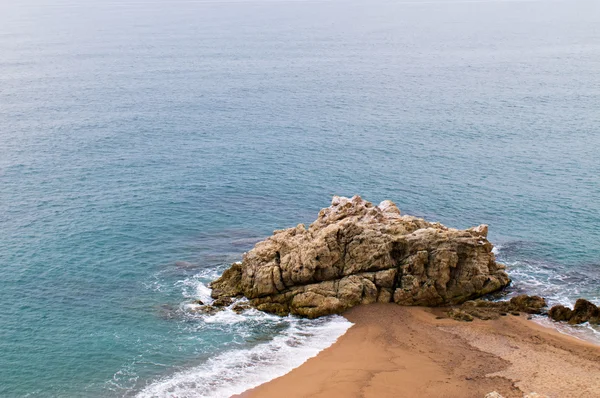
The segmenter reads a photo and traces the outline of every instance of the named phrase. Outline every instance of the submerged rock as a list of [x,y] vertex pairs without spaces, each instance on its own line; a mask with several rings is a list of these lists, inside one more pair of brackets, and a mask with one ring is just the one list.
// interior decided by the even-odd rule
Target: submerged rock
[[213,301],[212,305],[216,307],[226,307],[232,304],[233,303],[233,299],[231,297],[223,296],[224,297],[220,297]]
[[234,313],[240,314],[245,311],[252,308],[247,302],[241,302],[237,303],[231,308]]
[[402,216],[394,203],[387,200],[376,206],[356,196],[350,199],[335,196],[330,207],[321,210],[316,221],[307,228],[301,224],[296,227],[277,231],[244,255],[242,263],[233,264],[222,276],[211,284],[213,299],[247,296],[251,305],[261,310],[281,315],[294,314],[311,318],[341,312],[356,305],[378,302],[393,302],[403,305],[438,306],[457,304],[501,289],[511,283],[503,266],[495,261],[491,243],[487,239],[487,225],[464,230],[458,230],[410,216]]
[[213,315],[217,313],[225,310],[225,308],[223,307],[219,307],[207,304],[208,305],[203,305],[187,309],[189,310],[187,311],[194,314],[198,314]]
[[189,262],[183,261],[176,261],[175,264],[176,267],[180,269],[190,269],[195,268],[198,266]]

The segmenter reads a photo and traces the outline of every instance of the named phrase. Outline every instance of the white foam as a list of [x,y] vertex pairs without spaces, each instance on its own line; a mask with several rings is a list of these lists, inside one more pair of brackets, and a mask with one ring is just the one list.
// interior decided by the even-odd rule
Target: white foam
[[556,330],[563,334],[578,338],[579,339],[596,344],[600,344],[600,329],[596,326],[591,325],[587,322],[579,325],[572,325],[562,322],[556,322],[545,316],[534,316],[532,320],[545,327],[551,328]]
[[211,302],[213,301],[211,295],[211,289],[203,283],[198,283],[196,287],[196,297],[197,297],[204,302]]
[[247,320],[246,316],[242,314],[238,314],[228,309],[218,312],[216,314],[209,316],[204,317],[204,323],[216,323],[228,325],[239,323],[243,322]]
[[189,298],[198,299],[207,304],[211,303],[214,301],[211,296],[211,289],[203,281],[204,277],[197,275],[196,276],[177,282],[175,286],[182,286],[183,288],[182,293],[184,297]]
[[212,315],[201,315],[205,323],[229,325],[249,321],[257,322],[270,321],[276,322],[281,321],[281,317],[263,312],[252,308],[239,313],[232,310],[232,309],[236,304],[249,301],[246,298],[237,300],[227,308]]
[[[284,319],[290,324],[285,331],[279,334],[270,341],[247,349],[228,351],[209,359],[202,365],[185,371],[179,372],[167,378],[159,380],[149,385],[136,395],[140,398],[165,398],[169,397],[188,398],[225,398],[243,392],[289,372],[334,343],[353,324],[340,316],[333,316],[310,321],[289,317]],[[231,317],[227,313],[222,317]]]
[[[513,282],[513,286],[517,289],[508,296],[523,293],[536,294],[545,298],[549,307],[560,304],[570,307],[573,307],[577,298],[584,297],[593,302],[600,302],[600,297],[593,291],[597,279],[587,278],[583,275],[579,275],[575,272],[563,269],[558,269],[551,264],[539,261],[503,261],[507,266],[507,271]],[[533,321],[547,327],[552,328],[562,333],[600,345],[600,328],[589,324],[577,325],[572,325],[560,322],[554,322],[546,316],[534,316]]]

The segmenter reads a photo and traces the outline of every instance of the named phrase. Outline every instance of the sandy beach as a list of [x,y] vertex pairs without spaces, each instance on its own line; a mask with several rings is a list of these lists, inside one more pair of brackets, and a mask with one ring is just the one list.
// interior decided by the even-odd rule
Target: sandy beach
[[497,391],[505,397],[522,397],[526,393],[535,392],[551,397],[600,397],[600,347],[557,332],[526,319],[526,315],[509,315],[495,321],[458,322],[444,317],[444,310],[413,307],[403,307],[392,304],[374,304],[355,307],[343,315],[355,325],[332,346],[284,376],[242,394],[243,398],[318,397],[326,398],[371,397],[472,397],[482,398],[491,391]]

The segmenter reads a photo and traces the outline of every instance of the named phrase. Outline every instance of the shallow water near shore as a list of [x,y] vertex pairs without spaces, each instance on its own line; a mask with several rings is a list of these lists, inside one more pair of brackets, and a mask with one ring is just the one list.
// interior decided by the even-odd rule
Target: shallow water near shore
[[[592,1],[387,2],[331,1],[185,1],[77,2],[73,0],[29,0],[0,3],[0,357],[0,397],[41,397],[226,396],[287,370],[335,340],[349,325],[339,317],[313,321],[274,317],[256,312],[199,316],[189,309],[195,299],[208,300],[207,283],[273,230],[311,222],[333,196],[358,194],[373,202],[392,199],[403,212],[462,229],[485,222],[514,282],[509,293],[538,293],[555,303],[572,304],[580,296],[600,303],[600,74],[600,3]],[[600,342],[585,324],[573,331]],[[228,375],[215,381],[214,372]]]

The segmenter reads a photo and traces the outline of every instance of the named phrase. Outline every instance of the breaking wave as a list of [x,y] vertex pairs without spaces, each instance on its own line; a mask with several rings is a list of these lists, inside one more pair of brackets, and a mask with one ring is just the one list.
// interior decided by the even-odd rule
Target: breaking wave
[[[191,311],[192,317],[203,324],[221,327],[225,330],[232,327],[243,328],[245,324],[251,325],[262,324],[279,324],[278,333],[265,333],[260,344],[227,350],[209,358],[199,365],[177,372],[154,381],[137,393],[137,398],[206,397],[214,398],[227,397],[241,393],[273,379],[282,376],[333,344],[353,324],[340,316],[332,316],[311,320],[289,316],[284,318],[264,313],[253,309],[237,314],[229,308],[212,315],[193,315],[194,304],[184,303],[182,307],[184,311]],[[210,289],[198,278],[189,278],[182,282],[184,296],[210,302]]]
[[[581,264],[576,267],[567,267],[561,264],[539,259],[525,258],[512,253],[518,251],[519,241],[495,247],[494,252],[500,262],[506,264],[508,273],[513,282],[509,290],[509,296],[523,293],[540,295],[546,299],[549,307],[560,304],[572,307],[578,298],[584,298],[595,303],[600,303],[600,277],[597,264]],[[544,316],[536,316],[532,319],[546,327],[551,327],[561,332],[600,345],[600,327],[586,323],[581,325],[571,325],[553,321]]]

